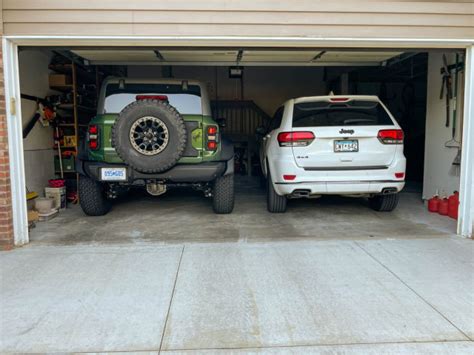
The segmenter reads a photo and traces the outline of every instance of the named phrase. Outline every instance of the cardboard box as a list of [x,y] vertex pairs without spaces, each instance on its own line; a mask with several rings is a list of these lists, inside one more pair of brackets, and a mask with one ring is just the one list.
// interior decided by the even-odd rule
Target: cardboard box
[[29,210],[28,213],[28,223],[30,224],[39,220],[39,215],[37,211],[33,210]]
[[50,74],[49,77],[49,86],[54,87],[68,86],[72,84],[72,80],[71,77],[65,74]]
[[46,187],[45,190],[45,197],[49,198],[53,198],[54,201],[53,206],[54,209],[65,209],[66,207],[66,187],[62,187],[56,188]]

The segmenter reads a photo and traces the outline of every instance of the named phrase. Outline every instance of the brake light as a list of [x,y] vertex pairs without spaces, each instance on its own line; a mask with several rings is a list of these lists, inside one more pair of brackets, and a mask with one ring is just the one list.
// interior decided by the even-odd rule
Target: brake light
[[403,178],[404,178],[405,174],[404,172],[396,172],[395,175],[395,177],[400,179]]
[[93,150],[97,150],[99,147],[99,127],[96,125],[89,125],[88,130],[88,138],[89,142],[88,144],[89,148]]
[[295,180],[296,176],[297,175],[283,175],[283,179],[286,180],[291,181]]
[[403,144],[404,137],[404,133],[402,130],[398,129],[393,129],[395,130],[380,130],[378,133],[378,137],[379,141],[383,144]]
[[144,100],[148,100],[148,99],[152,100],[167,101],[168,101],[168,96],[166,95],[137,95],[136,98],[137,101]]
[[214,125],[211,125],[206,127],[206,142],[207,150],[215,151],[218,147],[218,127]]
[[331,98],[330,101],[333,102],[345,102],[351,100],[348,98],[338,97],[336,98]]
[[277,139],[281,147],[303,147],[307,146],[312,143],[315,138],[314,134],[311,132],[282,132],[278,134]]

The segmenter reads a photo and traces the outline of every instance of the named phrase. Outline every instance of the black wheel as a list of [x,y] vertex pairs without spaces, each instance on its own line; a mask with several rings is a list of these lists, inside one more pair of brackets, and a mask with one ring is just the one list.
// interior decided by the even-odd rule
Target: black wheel
[[232,212],[234,207],[234,174],[230,174],[217,178],[214,182],[212,199],[213,197],[213,209],[215,213],[220,214],[228,214]]
[[187,138],[187,133],[183,117],[168,102],[160,100],[146,99],[136,101],[130,104],[121,111],[112,129],[112,143],[121,159],[127,164],[137,170],[144,173],[154,173],[166,171],[175,165],[182,156],[186,146]]
[[278,195],[275,190],[273,186],[272,178],[268,169],[267,178],[267,210],[272,213],[285,213],[287,206],[287,197]]
[[372,209],[376,211],[384,212],[388,212],[392,211],[397,207],[399,199],[399,195],[396,193],[397,194],[379,195],[369,198],[369,204]]
[[85,214],[92,216],[101,216],[106,214],[110,211],[111,207],[111,203],[106,197],[105,190],[103,184],[99,182],[82,175],[80,175],[78,187],[79,199],[81,207]]

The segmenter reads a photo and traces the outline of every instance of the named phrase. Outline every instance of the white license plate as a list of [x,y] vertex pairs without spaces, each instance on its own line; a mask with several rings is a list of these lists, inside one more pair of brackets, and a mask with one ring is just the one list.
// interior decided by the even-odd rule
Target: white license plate
[[104,181],[125,181],[127,178],[126,172],[126,168],[102,168],[101,171],[101,180]]
[[358,144],[358,140],[335,140],[334,143],[334,152],[358,152],[359,149]]

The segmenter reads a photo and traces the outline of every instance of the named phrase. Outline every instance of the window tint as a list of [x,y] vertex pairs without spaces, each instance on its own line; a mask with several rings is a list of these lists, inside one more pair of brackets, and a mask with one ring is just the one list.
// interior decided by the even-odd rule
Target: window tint
[[283,115],[284,107],[280,107],[275,113],[273,118],[271,119],[270,124],[268,130],[269,132],[280,127],[281,125]]
[[118,84],[109,84],[106,88],[106,96],[104,106],[105,113],[118,113],[129,104],[135,101],[137,95],[166,95],[170,104],[183,114],[202,114],[201,96],[200,87],[196,85],[189,85],[186,91],[183,90],[181,85],[157,84],[142,84],[136,83],[126,84],[124,88],[120,88]]
[[334,103],[321,101],[300,103],[294,105],[293,120],[293,127],[313,127],[336,126],[362,126],[385,125],[392,125],[394,124],[387,112],[378,102],[372,101],[355,100],[345,103]]

